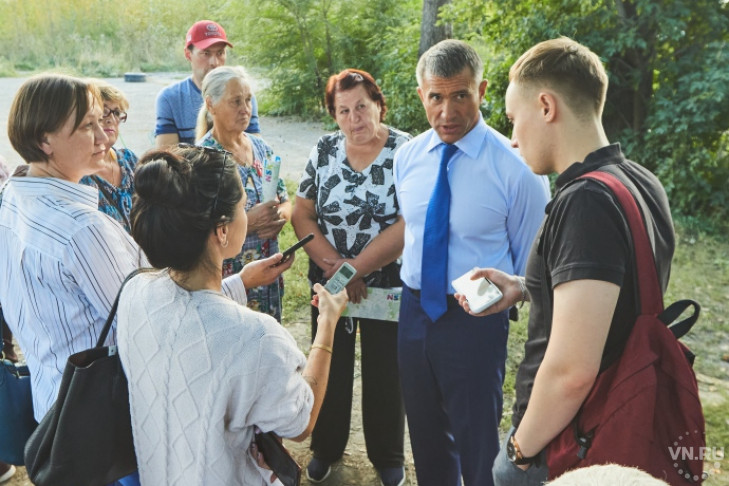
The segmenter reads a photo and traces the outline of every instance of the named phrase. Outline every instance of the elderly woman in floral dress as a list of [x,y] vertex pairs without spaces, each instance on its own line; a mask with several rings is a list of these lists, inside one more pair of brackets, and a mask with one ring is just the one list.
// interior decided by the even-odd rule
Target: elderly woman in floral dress
[[[237,168],[247,195],[246,211],[248,220],[247,236],[240,252],[236,257],[225,261],[223,268],[224,276],[238,271],[247,263],[278,253],[279,248],[277,236],[286,222],[290,220],[292,208],[283,181],[278,178],[276,196],[272,201],[263,201],[263,169],[274,157],[272,148],[259,137],[250,135],[245,132],[251,117],[252,90],[247,75],[241,67],[224,66],[215,69],[205,76],[202,87],[203,105],[200,111],[196,131],[197,145],[219,149],[229,152],[238,165]],[[283,278],[270,285],[248,290],[248,306],[253,309],[274,316],[280,323],[282,310]]]

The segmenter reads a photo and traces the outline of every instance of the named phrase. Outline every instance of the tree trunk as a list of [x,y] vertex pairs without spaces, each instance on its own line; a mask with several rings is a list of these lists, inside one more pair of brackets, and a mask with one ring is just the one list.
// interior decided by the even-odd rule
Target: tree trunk
[[609,70],[611,75],[617,82],[610,85],[609,96],[613,112],[609,118],[605,120],[605,127],[609,137],[613,137],[622,130],[627,129],[640,133],[645,129],[645,121],[648,114],[648,109],[653,91],[653,69],[655,54],[656,28],[655,19],[639,18],[634,0],[615,0],[616,12],[622,24],[629,25],[638,23],[639,37],[647,42],[643,48],[631,47],[609,59]]
[[441,6],[450,3],[451,0],[423,0],[423,5],[421,27],[421,32],[419,48],[419,57],[428,49],[435,44],[452,36],[452,29],[450,24],[436,25],[438,18],[438,13]]

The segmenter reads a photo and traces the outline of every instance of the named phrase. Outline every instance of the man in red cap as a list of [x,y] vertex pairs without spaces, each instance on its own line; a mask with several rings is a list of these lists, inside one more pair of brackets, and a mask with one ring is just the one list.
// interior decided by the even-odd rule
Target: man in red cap
[[[181,142],[193,144],[195,140],[195,129],[198,113],[202,104],[201,85],[206,74],[217,67],[225,65],[227,52],[227,47],[232,47],[222,26],[210,20],[202,20],[197,22],[188,30],[185,47],[185,57],[191,63],[192,75],[184,80],[166,87],[158,95],[156,103],[156,121],[155,134],[157,147],[161,148]],[[252,113],[250,123],[246,131],[251,134],[259,134],[258,111],[256,98],[252,98]]]

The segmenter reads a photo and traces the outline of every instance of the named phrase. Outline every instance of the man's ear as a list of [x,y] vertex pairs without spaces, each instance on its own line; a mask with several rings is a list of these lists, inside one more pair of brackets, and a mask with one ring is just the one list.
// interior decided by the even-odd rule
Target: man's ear
[[192,54],[190,49],[186,47],[184,49],[184,53],[186,60],[191,61],[191,54]]
[[425,105],[425,103],[424,94],[422,89],[419,85],[417,88],[417,92],[422,103]]
[[545,122],[551,122],[555,121],[558,115],[558,99],[552,92],[539,92],[538,99],[539,106],[542,113],[542,116]]
[[488,85],[488,81],[486,80],[482,80],[478,87],[479,99],[481,101],[482,101],[486,91]]

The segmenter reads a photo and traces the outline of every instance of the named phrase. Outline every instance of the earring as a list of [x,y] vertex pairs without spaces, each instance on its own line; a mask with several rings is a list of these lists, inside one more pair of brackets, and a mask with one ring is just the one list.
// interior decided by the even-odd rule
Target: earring
[[228,244],[228,241],[226,237],[226,239],[222,244],[221,242],[221,246],[224,248],[227,248]]

